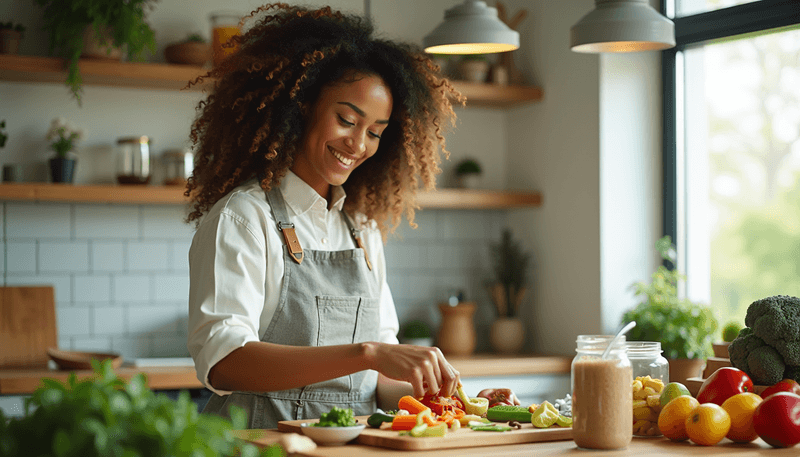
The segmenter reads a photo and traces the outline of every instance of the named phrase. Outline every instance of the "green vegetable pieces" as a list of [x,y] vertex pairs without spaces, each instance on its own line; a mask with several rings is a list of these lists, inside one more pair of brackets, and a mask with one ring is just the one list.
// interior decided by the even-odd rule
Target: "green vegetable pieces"
[[505,422],[511,420],[516,420],[522,422],[531,422],[531,413],[526,406],[497,405],[488,409],[486,417],[491,421],[496,422]]
[[348,427],[357,425],[354,415],[353,410],[349,408],[339,408],[335,406],[327,413],[323,413],[320,418],[319,422],[314,426],[325,427]]

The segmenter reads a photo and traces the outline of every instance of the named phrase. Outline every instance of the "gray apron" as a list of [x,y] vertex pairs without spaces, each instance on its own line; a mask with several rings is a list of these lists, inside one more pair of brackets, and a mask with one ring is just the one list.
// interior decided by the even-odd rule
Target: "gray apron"
[[[380,320],[379,309],[379,285],[369,270],[365,249],[358,248],[340,251],[324,251],[302,250],[298,256],[297,250],[284,245],[284,279],[277,308],[269,325],[261,337],[261,341],[284,345],[301,346],[323,346],[347,344],[378,340]],[[213,394],[203,411],[230,418],[229,407],[236,404],[248,413],[248,429],[277,428],[277,421],[319,418],[334,406],[352,409],[356,415],[369,415],[376,411],[377,371],[365,370],[346,376],[289,390],[269,392],[237,392],[224,396]],[[267,200],[280,230],[291,225],[292,236],[294,232],[281,191],[275,188],[267,193]],[[344,212],[340,211],[340,215],[349,227],[356,246],[361,246],[360,235]],[[281,376],[280,372],[273,372],[270,367],[263,367],[263,376]],[[287,237],[287,245],[292,244]]]

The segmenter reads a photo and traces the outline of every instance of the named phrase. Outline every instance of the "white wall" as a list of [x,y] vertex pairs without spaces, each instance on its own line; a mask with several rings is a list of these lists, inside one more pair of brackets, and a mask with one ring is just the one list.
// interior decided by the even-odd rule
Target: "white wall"
[[[541,208],[486,215],[508,223],[534,256],[532,299],[526,311],[531,335],[530,348],[538,352],[572,354],[577,334],[612,332],[623,309],[633,303],[625,290],[633,281],[647,277],[655,264],[652,245],[657,237],[659,215],[660,111],[657,55],[600,57],[569,52],[569,27],[594,6],[593,0],[504,0],[510,15],[525,7],[530,13],[520,26],[522,46],[514,58],[530,82],[545,89],[543,101],[507,111],[479,109],[459,110],[459,129],[447,138],[455,160],[473,154],[487,167],[486,187],[542,191],[544,202]],[[84,108],[78,108],[64,86],[0,82],[0,119],[8,119],[9,141],[0,161],[27,163],[26,179],[38,173],[49,153],[43,137],[51,118],[61,115],[90,130],[81,153],[102,155],[118,136],[143,133],[153,136],[155,153],[184,144],[199,94],[96,87],[86,87]],[[459,0],[370,0],[370,10],[380,30],[388,36],[418,42],[443,16],[443,11]],[[179,37],[206,27],[208,14],[214,9],[249,8],[261,2],[209,0],[195,2],[188,13],[180,0],[160,0],[151,17],[159,37]],[[37,8],[26,0],[14,0],[0,4],[0,16],[27,23],[29,29],[21,53],[43,54],[42,33],[36,31]],[[439,224],[452,224],[454,213],[467,218],[467,213],[427,212]],[[364,11],[363,0],[340,0],[330,3],[356,11]],[[416,246],[419,253],[436,243],[435,238]],[[497,220],[480,225],[496,227]],[[471,266],[477,272],[486,264]]]

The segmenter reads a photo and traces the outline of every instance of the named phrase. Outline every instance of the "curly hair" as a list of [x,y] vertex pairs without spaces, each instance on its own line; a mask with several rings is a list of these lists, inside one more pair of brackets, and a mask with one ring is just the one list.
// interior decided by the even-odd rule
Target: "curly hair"
[[279,183],[291,166],[307,127],[306,107],[313,106],[324,87],[366,75],[378,75],[390,89],[394,101],[390,121],[383,133],[376,154],[353,171],[343,186],[347,194],[345,209],[351,215],[361,213],[374,220],[384,237],[397,228],[404,214],[415,228],[416,193],[419,188],[434,189],[441,156],[450,157],[445,147],[444,129],[456,125],[451,99],[463,105],[465,99],[440,72],[439,68],[416,46],[373,37],[373,25],[364,18],[333,11],[328,7],[315,10],[279,3],[261,6],[241,21],[255,20],[255,24],[241,36],[233,37],[238,50],[209,72],[188,84],[198,84],[208,77],[215,81],[209,96],[198,104],[191,135],[197,158],[192,175],[188,180],[185,195],[191,198],[192,207],[185,221],[199,223],[200,219],[219,199],[247,180],[257,178],[266,191]]

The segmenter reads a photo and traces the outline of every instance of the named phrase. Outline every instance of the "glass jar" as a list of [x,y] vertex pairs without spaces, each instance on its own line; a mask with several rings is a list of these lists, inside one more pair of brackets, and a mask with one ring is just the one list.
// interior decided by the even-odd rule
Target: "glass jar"
[[633,436],[662,436],[657,425],[660,408],[660,394],[664,387],[669,381],[669,363],[662,355],[661,342],[626,342],[627,354],[632,366],[634,381],[632,385],[633,399]]
[[118,138],[116,151],[117,171],[117,181],[121,184],[148,184],[151,178],[150,155],[150,139],[146,136],[140,136],[136,137],[128,137]]
[[185,185],[187,180],[193,171],[194,161],[194,154],[189,150],[183,150],[173,149],[164,152],[162,158],[164,170],[164,185]]
[[234,36],[241,35],[241,29],[239,23],[242,15],[232,12],[217,12],[210,15],[210,19],[212,31],[212,42],[213,64],[215,66],[219,65],[226,58],[237,51],[238,43],[233,43],[229,46],[224,45]]
[[607,358],[603,359],[602,354],[614,337],[610,335],[580,335],[577,339],[577,353],[571,364],[573,439],[580,448],[593,449],[620,449],[626,447],[632,439],[632,431],[631,426],[633,422],[631,386],[632,382],[632,372],[631,363],[627,356],[627,348],[624,335],[613,344]]

